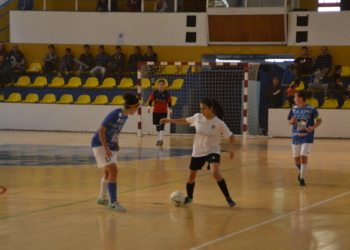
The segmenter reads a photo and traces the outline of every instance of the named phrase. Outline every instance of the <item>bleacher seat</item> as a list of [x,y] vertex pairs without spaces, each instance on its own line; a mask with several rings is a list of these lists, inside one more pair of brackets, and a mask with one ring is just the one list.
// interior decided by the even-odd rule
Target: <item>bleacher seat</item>
[[152,85],[152,89],[158,89],[158,85],[159,81],[163,80],[165,83],[165,88],[169,87],[168,86],[168,80],[163,78],[159,78],[161,79],[157,79],[154,85],[153,87]]
[[70,94],[65,94],[63,95],[62,95],[60,99],[57,103],[60,104],[69,104],[73,103],[73,96]]
[[161,74],[174,74],[178,72],[177,66],[175,65],[167,65],[163,71],[162,70]]
[[56,88],[60,88],[60,87],[64,86],[65,82],[64,83],[64,78],[60,77],[56,77],[52,80],[51,84],[48,85],[48,87]]
[[39,99],[37,94],[28,94],[25,99],[26,100],[21,101],[24,103],[36,103],[40,100]]
[[95,77],[89,77],[86,81],[85,85],[83,85],[83,88],[94,88],[98,87],[99,83],[97,78]]
[[37,73],[41,71],[42,69],[42,67],[40,63],[31,63],[29,67],[26,71],[27,72]]
[[341,77],[346,77],[350,76],[350,67],[346,66],[342,66],[342,70]]
[[307,98],[305,102],[311,106],[316,107],[314,108],[318,108],[319,104],[317,99],[313,98]]
[[117,89],[133,89],[134,87],[133,80],[130,78],[123,78],[120,83],[117,87]]
[[115,105],[124,105],[125,102],[122,96],[120,95],[116,96],[115,96],[112,101],[113,102],[111,102],[108,104]]
[[73,103],[76,104],[89,104],[91,103],[91,99],[89,95],[81,95],[77,98],[79,99],[75,102]]
[[93,101],[92,104],[97,105],[103,105],[108,104],[108,97],[105,95],[98,95],[95,99],[94,103]]
[[100,88],[109,89],[114,89],[112,88],[116,87],[116,80],[113,78],[106,78],[103,82],[103,83],[100,87]]
[[29,86],[31,87],[45,87],[47,85],[47,81],[46,77],[40,76],[38,77],[37,77],[32,85]]
[[12,93],[7,100],[4,101],[7,102],[20,102],[22,101],[21,94],[19,93]]
[[148,78],[142,78],[141,81],[141,88],[143,89],[147,89],[151,86],[150,81]]
[[170,87],[168,87],[168,90],[180,90],[182,87],[184,80],[182,79],[175,79]]
[[172,103],[171,101],[172,105],[172,106],[176,106],[175,105],[177,101],[177,97],[173,96],[171,97],[172,99]]
[[40,103],[56,103],[56,96],[53,94],[46,94]]
[[290,104],[289,100],[286,100],[284,106],[283,104],[282,108],[291,108],[291,104]]
[[179,74],[187,74],[187,73],[189,66],[188,65],[184,65],[183,67],[182,65],[181,71],[180,69]]
[[326,109],[335,109],[339,106],[338,103],[337,99],[336,99],[330,98],[332,99],[326,99],[324,103],[321,108]]
[[79,77],[71,77],[69,80],[68,84],[63,87],[67,88],[78,88],[82,85],[81,80]]
[[17,83],[14,84],[14,86],[19,87],[26,87],[30,85],[30,78],[27,76],[22,76],[18,79]]
[[200,67],[191,67],[191,72],[194,73],[200,73],[202,68]]
[[344,102],[342,107],[340,108],[345,109],[350,109],[350,99],[346,99]]

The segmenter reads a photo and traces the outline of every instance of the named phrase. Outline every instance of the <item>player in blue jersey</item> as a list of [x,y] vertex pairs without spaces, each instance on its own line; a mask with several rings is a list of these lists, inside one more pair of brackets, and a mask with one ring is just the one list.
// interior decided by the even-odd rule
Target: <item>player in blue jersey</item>
[[[92,148],[97,164],[99,168],[104,168],[104,176],[102,179],[101,184],[100,195],[97,200],[98,204],[107,206],[110,209],[121,212],[125,212],[127,210],[120,205],[117,199],[117,175],[118,171],[116,163],[117,163],[117,153],[119,150],[119,145],[118,141],[119,135],[129,115],[133,115],[137,112],[139,105],[139,101],[136,95],[127,91],[123,96],[125,103],[123,108],[113,110],[106,117],[97,131],[94,135],[91,142]],[[109,191],[110,201],[106,198]]]
[[305,103],[305,100],[310,97],[312,93],[308,92],[308,93],[304,90],[300,90],[295,93],[294,101],[296,105],[292,107],[288,116],[289,124],[292,125],[292,147],[294,160],[296,165],[300,171],[298,178],[300,182],[300,186],[305,186],[305,179],[308,166],[308,157],[312,148],[313,143],[314,139],[314,130],[320,125],[322,121],[317,109]]

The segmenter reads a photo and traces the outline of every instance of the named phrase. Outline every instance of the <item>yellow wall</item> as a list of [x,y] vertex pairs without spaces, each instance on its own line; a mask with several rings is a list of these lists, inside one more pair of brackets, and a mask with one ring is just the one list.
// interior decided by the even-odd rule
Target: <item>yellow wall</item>
[[304,9],[308,9],[308,11],[317,11],[318,5],[318,0],[301,0],[300,3],[300,8]]

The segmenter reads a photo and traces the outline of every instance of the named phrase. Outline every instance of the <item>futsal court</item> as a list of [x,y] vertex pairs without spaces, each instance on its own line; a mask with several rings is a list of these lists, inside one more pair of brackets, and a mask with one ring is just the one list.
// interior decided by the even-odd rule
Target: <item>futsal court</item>
[[[221,172],[226,180],[231,196],[238,205],[229,208],[217,184],[205,167],[198,174],[194,194],[194,203],[175,208],[168,199],[173,190],[186,193],[185,187],[188,174],[193,136],[166,136],[162,147],[155,146],[156,136],[137,137],[133,134],[122,134],[120,141],[121,150],[118,154],[118,199],[128,212],[115,212],[96,204],[103,171],[97,168],[90,146],[91,133],[0,131],[0,249],[214,249],[269,249],[273,250],[312,249],[350,250],[350,177],[348,140],[316,139],[310,157],[305,187],[300,187],[297,179],[298,171],[293,163],[290,139],[236,139],[234,160],[230,160],[224,151],[221,155]],[[228,141],[224,140],[222,150],[228,148]]]

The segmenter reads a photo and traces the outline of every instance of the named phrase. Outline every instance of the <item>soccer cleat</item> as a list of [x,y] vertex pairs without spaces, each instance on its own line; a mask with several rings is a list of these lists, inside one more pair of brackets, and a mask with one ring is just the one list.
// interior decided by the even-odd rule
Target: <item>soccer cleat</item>
[[236,205],[236,204],[231,198],[227,198],[226,200],[230,208],[231,207],[232,207]]
[[159,146],[162,146],[163,145],[163,141],[161,139],[159,142]]
[[300,181],[300,172],[298,176],[298,181]]
[[101,205],[108,206],[109,202],[108,199],[102,199],[99,197],[96,201],[97,204]]
[[300,186],[306,186],[304,179],[300,179]]
[[188,203],[192,203],[193,202],[193,198],[185,197],[184,205]]
[[115,211],[120,212],[126,212],[126,209],[122,206],[120,205],[118,201],[116,201],[112,204],[108,203],[110,204],[106,207],[108,208]]

